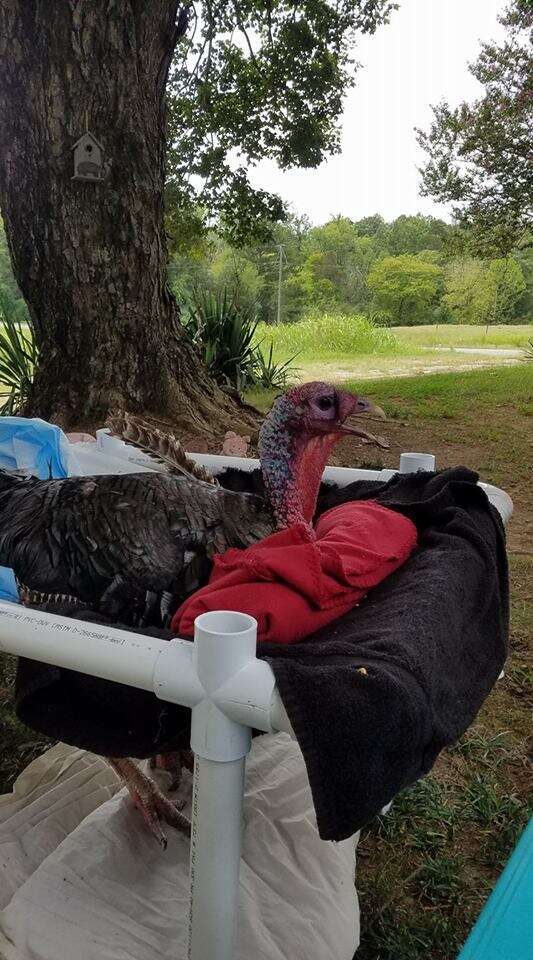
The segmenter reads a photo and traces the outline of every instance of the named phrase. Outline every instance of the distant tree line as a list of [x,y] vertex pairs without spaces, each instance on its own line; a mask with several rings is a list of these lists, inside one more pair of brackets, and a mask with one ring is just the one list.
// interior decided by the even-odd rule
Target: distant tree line
[[[339,216],[320,226],[312,227],[306,219],[294,217],[272,227],[271,238],[236,248],[212,229],[195,238],[188,248],[173,249],[169,264],[169,282],[183,308],[201,292],[225,293],[235,305],[256,313],[258,319],[271,323],[277,320],[280,256],[282,260],[281,321],[291,323],[318,312],[363,314],[386,326],[450,323],[482,324],[531,322],[533,315],[533,246],[528,238],[507,257],[482,258],[471,253],[468,232],[438,219],[421,215],[401,216],[389,224],[377,214],[358,221]],[[19,317],[24,315],[24,306],[12,274],[4,234],[0,228],[0,297],[14,306]]]
[[533,315],[533,250],[527,239],[508,255],[483,258],[472,253],[468,231],[427,215],[401,216],[389,224],[379,214],[356,221],[340,216],[314,228],[305,218],[294,217],[272,227],[271,239],[235,248],[214,231],[208,231],[187,249],[173,249],[169,267],[169,279],[179,300],[185,304],[197,289],[224,290],[246,309],[255,308],[261,321],[277,321],[280,256],[282,261],[281,317],[284,322],[294,322],[315,312],[362,313],[385,325],[413,325],[427,323],[527,323]]

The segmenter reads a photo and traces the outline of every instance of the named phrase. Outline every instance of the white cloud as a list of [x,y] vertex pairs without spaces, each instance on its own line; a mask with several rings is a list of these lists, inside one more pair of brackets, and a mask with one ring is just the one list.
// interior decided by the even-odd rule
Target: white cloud
[[339,213],[355,219],[378,212],[389,220],[403,213],[421,212],[449,219],[447,208],[419,195],[419,167],[425,157],[416,142],[414,127],[427,128],[431,120],[431,106],[444,98],[452,104],[477,97],[482,89],[468,71],[468,64],[476,58],[481,42],[502,37],[503,31],[496,18],[506,5],[505,0],[400,0],[401,6],[392,16],[390,24],[379,29],[373,37],[361,37],[354,56],[362,65],[357,77],[357,86],[347,96],[342,124],[342,153],[329,159],[316,170],[293,170],[282,172],[273,163],[264,161],[251,173],[252,182],[257,186],[277,192],[290,203],[295,212],[307,214],[314,223],[320,223]]

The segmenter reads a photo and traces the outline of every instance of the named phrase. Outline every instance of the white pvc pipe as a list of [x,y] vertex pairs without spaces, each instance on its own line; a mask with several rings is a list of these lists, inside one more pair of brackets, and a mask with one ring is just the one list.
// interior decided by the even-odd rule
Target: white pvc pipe
[[[134,447],[111,436],[109,430],[97,430],[97,443],[79,443],[75,445],[75,456],[79,459],[83,474],[133,473],[160,469],[160,465]],[[323,475],[323,480],[344,486],[357,480],[375,480],[386,481],[399,471],[390,469],[366,470],[327,466]],[[258,459],[221,456],[191,452],[189,456],[216,474],[229,467],[249,472],[260,467],[260,463]],[[400,473],[436,469],[435,457],[430,454],[408,452],[401,455],[399,469]],[[504,491],[490,484],[480,482],[490,501],[498,510],[504,523],[508,523],[513,511],[512,499]]]
[[[222,678],[216,690],[212,689],[208,671],[203,673],[208,689],[207,694],[199,678],[193,656],[194,646],[192,642],[180,639],[165,641],[119,629],[85,622],[0,601],[0,651],[151,691],[160,699],[192,708],[209,696],[231,721],[267,732],[281,730],[294,734],[275,684],[274,674],[269,664],[255,658],[255,636],[252,657],[246,660],[244,666],[230,657],[231,642],[227,635],[216,640],[227,659],[227,669],[236,671],[234,675]],[[247,657],[252,648],[248,636]]]
[[499,512],[504,524],[508,523],[513,513],[513,501],[507,492],[493,485],[479,481],[478,485],[485,491],[490,502]]
[[153,673],[158,657],[167,645],[163,640],[138,635],[112,627],[93,624],[27,608],[14,604],[0,602],[0,650],[41,662],[49,663],[104,679],[112,680],[147,690],[153,690]]
[[[134,473],[140,471],[151,471],[160,469],[160,465],[134,447],[109,435],[109,430],[99,430],[97,434],[97,443],[79,443],[75,445],[75,456],[79,459],[83,474]],[[323,480],[344,486],[357,480],[375,480],[386,481],[399,471],[390,469],[366,470],[327,466],[323,475]],[[260,467],[260,463],[258,459],[221,456],[191,452],[189,456],[216,474],[229,467],[249,472]],[[512,499],[504,491],[490,484],[480,482],[479,486],[485,490],[490,501],[499,512],[504,523],[508,523],[513,511]],[[399,469],[400,473],[436,469],[435,457],[430,454],[408,452],[401,455]]]
[[237,916],[245,758],[251,747],[251,729],[229,718],[220,708],[217,693],[230,679],[255,661],[257,622],[248,615],[225,611],[204,613],[195,620],[194,665],[206,697],[192,710],[191,745],[195,758],[190,867],[191,879],[191,902],[189,932],[189,960],[233,960]]
[[432,472],[436,470],[436,460],[434,455],[421,453],[409,452],[405,452],[400,455],[399,473],[403,474],[417,472],[421,471]]
[[205,759],[195,754],[190,863],[190,904],[188,950],[188,960],[234,960],[239,881],[245,765],[245,758],[222,762]]

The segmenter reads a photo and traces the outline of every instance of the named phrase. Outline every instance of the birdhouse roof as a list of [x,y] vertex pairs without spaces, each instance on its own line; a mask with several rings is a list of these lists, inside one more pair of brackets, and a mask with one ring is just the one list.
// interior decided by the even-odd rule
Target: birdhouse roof
[[95,144],[103,152],[103,147],[102,145],[93,134],[88,131],[79,138],[73,146],[72,149],[74,149],[88,140]]

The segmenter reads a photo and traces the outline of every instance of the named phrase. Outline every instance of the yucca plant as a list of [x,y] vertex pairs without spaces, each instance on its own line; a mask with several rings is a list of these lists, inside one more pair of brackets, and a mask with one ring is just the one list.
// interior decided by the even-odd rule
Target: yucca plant
[[223,385],[231,385],[240,391],[254,382],[255,348],[254,341],[258,320],[253,312],[238,306],[234,302],[225,291],[215,293],[210,291],[198,291],[193,295],[183,322],[191,338],[200,348],[205,363],[213,377]]
[[290,369],[292,364],[296,358],[296,354],[284,362],[276,363],[273,359],[273,345],[271,342],[268,355],[266,359],[258,345],[256,356],[255,377],[255,385],[270,389],[278,388],[284,389],[289,385],[291,372],[295,372],[294,368]]
[[523,359],[527,361],[533,361],[533,337],[528,342],[524,351],[524,355]]
[[5,289],[0,289],[0,416],[9,416],[18,414],[28,398],[38,353],[32,326],[23,301],[15,301]]
[[252,386],[262,386],[266,388],[285,388],[289,378],[289,367],[294,357],[282,363],[274,363],[272,344],[266,359],[261,350],[261,341],[257,340],[258,319],[253,309],[238,306],[225,290],[216,293],[204,290],[195,292],[182,306],[182,322],[192,340],[201,350],[204,361],[213,377],[224,386],[230,386],[241,392]]

